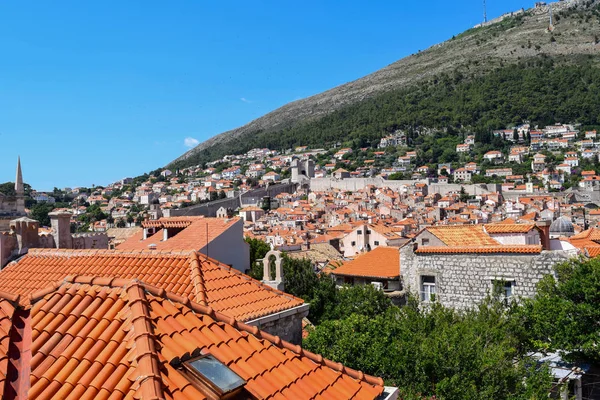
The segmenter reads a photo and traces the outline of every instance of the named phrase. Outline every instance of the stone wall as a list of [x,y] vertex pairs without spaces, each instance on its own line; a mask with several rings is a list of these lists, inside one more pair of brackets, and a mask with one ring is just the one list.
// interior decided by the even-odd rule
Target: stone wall
[[108,245],[109,239],[107,233],[82,233],[80,234],[74,234],[72,237],[72,249],[108,249]]
[[12,259],[15,252],[14,251],[18,246],[17,240],[15,236],[6,232],[0,232],[0,268],[7,264],[6,263]]
[[216,217],[217,212],[221,207],[228,209],[235,210],[242,206],[255,205],[265,196],[269,196],[274,197],[282,192],[291,193],[295,192],[296,184],[279,184],[272,185],[267,188],[261,188],[249,191],[241,195],[231,198],[217,200],[180,209],[167,209],[163,210],[164,217],[187,216],[199,216]]
[[360,190],[370,185],[377,187],[388,187],[397,190],[403,186],[411,186],[418,182],[428,183],[428,180],[415,181],[411,180],[385,180],[379,177],[373,178],[353,178],[339,179],[328,177],[330,178],[315,178],[310,180],[310,189],[313,191],[328,191],[326,190],[336,189],[344,191],[355,191]]
[[264,331],[273,335],[278,336],[283,340],[285,340],[293,344],[301,344],[302,340],[302,319],[308,315],[309,307],[308,303],[298,307],[278,313],[269,315],[252,321],[247,322],[248,325],[255,326]]
[[346,191],[355,191],[360,190],[370,185],[377,187],[388,187],[396,191],[405,186],[414,186],[415,183],[425,183],[428,187],[428,194],[438,193],[442,196],[450,192],[459,192],[463,187],[468,195],[478,195],[499,192],[502,186],[493,184],[481,184],[476,185],[466,184],[446,184],[432,183],[429,179],[415,180],[386,180],[377,176],[376,178],[348,178],[344,179],[328,178],[319,178],[310,180],[310,187],[312,191],[325,191],[335,189]]
[[462,309],[472,307],[482,301],[493,289],[494,281],[508,281],[513,282],[513,296],[520,297],[532,297],[535,293],[537,284],[544,275],[553,274],[553,266],[557,263],[567,260],[574,253],[563,251],[543,251],[540,255],[499,254],[414,254],[413,245],[409,244],[401,248],[401,273],[406,289],[418,295],[420,291],[420,277],[426,275],[435,277],[436,289],[436,299],[446,306]]

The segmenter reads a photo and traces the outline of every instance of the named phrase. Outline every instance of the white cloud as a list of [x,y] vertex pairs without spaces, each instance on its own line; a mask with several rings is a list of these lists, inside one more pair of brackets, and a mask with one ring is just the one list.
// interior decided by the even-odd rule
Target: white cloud
[[243,97],[239,99],[241,100],[241,101],[245,103],[248,103],[249,104],[253,102]]
[[192,148],[197,146],[200,142],[196,139],[191,137],[188,137],[184,139],[184,145],[189,148]]

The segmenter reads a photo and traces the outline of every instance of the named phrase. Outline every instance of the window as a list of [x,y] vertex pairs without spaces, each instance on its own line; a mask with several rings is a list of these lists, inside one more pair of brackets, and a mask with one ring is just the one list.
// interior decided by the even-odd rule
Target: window
[[356,246],[356,242],[354,241],[352,241],[351,244],[351,246]]
[[436,281],[435,276],[427,276],[423,275],[425,276],[421,276],[421,300],[425,302],[430,302],[435,300],[436,288]]
[[246,383],[242,378],[229,368],[211,355],[204,355],[184,362],[183,366],[188,376],[192,378],[191,381],[199,386],[208,388],[220,397],[225,394],[233,392],[243,387]]
[[427,238],[422,238],[421,241],[421,245],[424,246],[430,245],[429,244],[429,239]]
[[371,234],[371,230],[368,230],[367,228],[366,233],[367,234]]
[[379,246],[379,241],[374,241],[374,245],[377,246]]
[[507,300],[511,298],[513,294],[513,291],[514,281],[494,280],[492,282],[495,293],[499,293],[499,294],[503,299]]
[[357,233],[357,234],[361,235],[362,234],[362,230],[358,230]]

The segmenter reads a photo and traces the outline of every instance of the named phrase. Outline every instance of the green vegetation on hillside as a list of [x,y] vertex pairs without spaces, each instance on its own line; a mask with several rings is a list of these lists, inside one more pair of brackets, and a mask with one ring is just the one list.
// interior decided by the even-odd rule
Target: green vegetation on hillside
[[600,69],[596,66],[594,57],[559,62],[551,58],[541,56],[515,65],[499,66],[491,72],[478,76],[469,76],[465,73],[441,74],[435,78],[406,89],[390,91],[348,107],[343,108],[317,120],[278,131],[260,131],[245,139],[220,143],[173,165],[177,167],[199,164],[217,159],[226,154],[239,154],[256,147],[266,147],[280,150],[299,145],[326,147],[338,142],[357,148],[376,144],[381,137],[400,129],[409,131],[409,139],[414,140],[423,128],[443,129],[452,132],[468,129],[477,132],[485,132],[525,121],[541,125],[563,122],[578,122],[584,125],[595,125],[599,124],[600,94]]

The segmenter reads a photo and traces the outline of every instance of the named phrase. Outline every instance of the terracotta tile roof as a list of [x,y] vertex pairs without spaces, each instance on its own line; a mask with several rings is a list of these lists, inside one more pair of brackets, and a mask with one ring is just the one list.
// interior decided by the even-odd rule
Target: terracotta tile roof
[[448,246],[496,246],[500,244],[483,231],[483,225],[453,225],[451,226],[436,226],[425,228],[431,233]]
[[454,246],[450,247],[442,246],[423,246],[418,248],[414,253],[421,254],[501,254],[540,254],[542,250],[542,245],[498,245],[496,246]]
[[400,274],[400,256],[399,249],[395,247],[377,247],[377,248],[358,257],[352,261],[346,263],[330,272],[335,275],[356,276],[394,279],[398,278]]
[[600,246],[593,246],[591,247],[586,247],[585,250],[588,257],[593,258],[600,256]]
[[182,362],[199,355],[211,355],[245,380],[244,389],[254,398],[331,398],[374,399],[383,393],[383,381],[333,362],[216,311],[161,289],[136,281],[121,279],[82,277],[75,276],[34,294],[30,298],[33,305],[25,310],[30,316],[17,315],[6,328],[10,331],[21,325],[24,339],[30,338],[30,353],[27,348],[15,349],[15,353],[5,360],[8,371],[15,371],[24,360],[31,368],[16,374],[16,382],[29,380],[10,395],[2,398],[59,399],[207,399],[207,390],[193,384],[181,368]]
[[[143,241],[143,232],[137,233],[116,247],[120,250],[146,250],[150,244],[156,245],[156,250],[199,250],[226,231],[228,229],[242,220],[237,217],[229,219],[196,217],[175,217],[173,218],[165,218],[155,221],[147,221],[147,223],[155,223],[159,228],[155,234]],[[163,241],[163,228],[185,228],[165,241]]]
[[533,211],[519,218],[521,220],[529,220],[534,221],[537,216],[537,212],[535,211]]
[[570,237],[570,240],[585,239],[591,240],[594,241],[600,241],[600,229],[596,228],[591,228]]
[[500,223],[496,224],[485,224],[485,231],[490,234],[511,233],[526,233],[537,227],[533,224],[517,224]]
[[498,224],[514,224],[517,222],[512,218],[506,218],[506,219],[502,221],[497,223]]
[[70,275],[89,275],[130,279],[138,279],[203,304],[207,304],[214,309],[237,319],[246,321],[302,305],[303,300],[269,287],[230,267],[195,252],[174,253],[149,251],[128,252],[105,250],[54,250],[32,249],[29,254],[0,271],[0,290],[26,296]]
[[18,383],[16,379],[15,374],[19,365],[15,362],[9,363],[10,358],[14,356],[14,351],[19,348],[19,353],[23,348],[24,337],[16,337],[18,328],[13,325],[13,319],[15,316],[16,307],[18,306],[19,297],[8,293],[0,292],[0,398],[14,398]]
[[567,239],[571,244],[581,250],[585,251],[589,257],[597,257],[600,253],[600,229],[596,228],[591,228],[574,235]]

